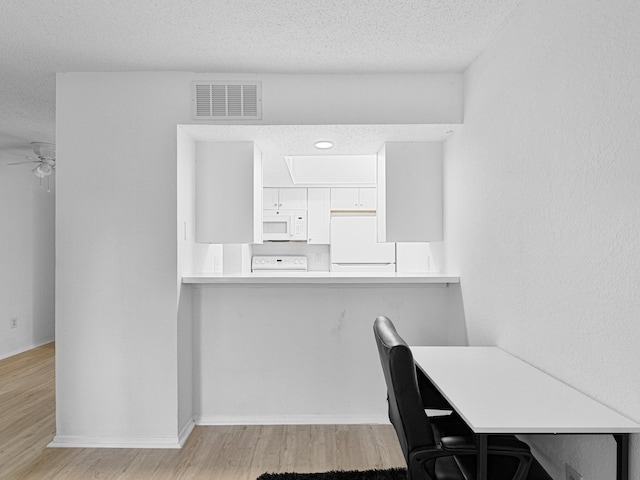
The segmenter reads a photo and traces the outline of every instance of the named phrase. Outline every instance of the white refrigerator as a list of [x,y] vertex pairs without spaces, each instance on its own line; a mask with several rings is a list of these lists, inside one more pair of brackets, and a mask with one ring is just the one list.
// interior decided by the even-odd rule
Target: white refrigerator
[[377,232],[376,215],[353,215],[335,215],[331,217],[330,250],[332,272],[395,272],[395,243],[377,243]]

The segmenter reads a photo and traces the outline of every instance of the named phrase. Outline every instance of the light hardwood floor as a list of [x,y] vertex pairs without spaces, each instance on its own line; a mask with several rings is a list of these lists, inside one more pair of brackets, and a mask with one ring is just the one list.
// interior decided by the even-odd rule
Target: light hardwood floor
[[253,480],[262,473],[293,471],[300,472],[401,467],[404,463],[395,433],[390,425],[300,425],[196,427],[182,450],[116,449],[73,449],[45,448],[55,434],[54,344],[50,344],[0,361],[0,480],[30,479],[73,480],[97,479],[180,480],[210,479],[221,480]]

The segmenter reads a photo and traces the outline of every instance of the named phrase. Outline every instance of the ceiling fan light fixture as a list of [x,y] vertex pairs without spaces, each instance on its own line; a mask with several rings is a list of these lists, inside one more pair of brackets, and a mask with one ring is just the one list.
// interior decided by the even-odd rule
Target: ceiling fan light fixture
[[36,177],[42,178],[51,175],[53,172],[53,168],[48,164],[46,163],[42,163],[32,170],[32,171]]

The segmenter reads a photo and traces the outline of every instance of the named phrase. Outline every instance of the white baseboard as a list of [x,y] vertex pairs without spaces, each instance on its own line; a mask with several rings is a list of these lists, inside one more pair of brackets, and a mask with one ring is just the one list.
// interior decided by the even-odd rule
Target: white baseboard
[[184,445],[184,444],[192,432],[196,425],[196,424],[193,418],[192,417],[185,425],[182,429],[178,437],[179,444],[181,449]]
[[223,415],[207,415],[197,417],[187,422],[182,429],[178,437],[142,438],[77,436],[69,435],[56,435],[48,447],[53,448],[137,448],[160,449],[181,449],[196,426],[239,425],[264,425],[325,424],[385,424],[389,423],[385,416],[370,415],[366,416],[346,415],[245,415],[241,416]]
[[389,423],[388,418],[384,415],[275,415],[202,415],[195,417],[195,424],[199,426],[230,425],[276,425],[299,424],[385,424]]
[[40,342],[35,343],[31,343],[19,349],[6,353],[0,354],[0,360],[8,358],[44,345],[54,342],[54,339],[48,339]]
[[53,440],[48,446],[52,448],[136,448],[159,449],[181,449],[196,425],[192,418],[183,427],[178,437],[142,438],[112,437],[101,437],[56,435]]
[[113,437],[70,436],[62,435],[56,435],[48,447],[53,448],[137,448],[160,449],[180,449],[182,445],[179,437],[141,438]]

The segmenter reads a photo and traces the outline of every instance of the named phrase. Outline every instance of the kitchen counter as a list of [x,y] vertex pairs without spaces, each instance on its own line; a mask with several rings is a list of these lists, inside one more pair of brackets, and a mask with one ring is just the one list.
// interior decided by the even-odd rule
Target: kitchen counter
[[396,321],[405,339],[413,345],[463,345],[467,343],[465,322],[459,289],[458,277],[444,274],[336,273],[311,271],[307,273],[212,275],[184,276],[182,309],[189,311],[193,320],[182,340],[193,344],[193,366],[194,402],[198,425],[242,424],[289,424],[294,423],[367,424],[384,422],[387,414],[386,392],[371,328],[376,317],[384,314]]
[[446,285],[452,283],[459,283],[459,276],[437,273],[374,273],[362,272],[354,273],[332,272],[313,272],[287,272],[250,273],[230,274],[213,274],[186,276],[182,278],[182,284],[298,284],[358,284],[362,285],[377,284],[391,285],[396,284],[435,284]]

